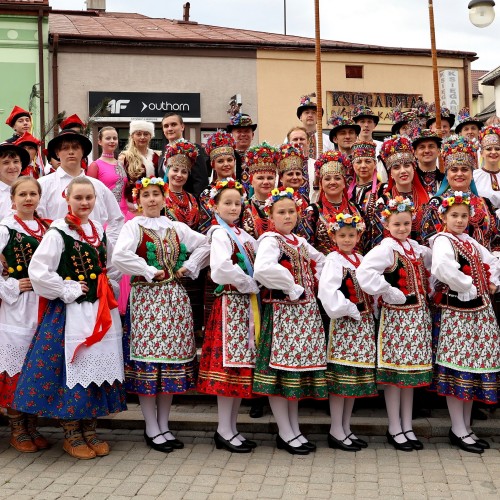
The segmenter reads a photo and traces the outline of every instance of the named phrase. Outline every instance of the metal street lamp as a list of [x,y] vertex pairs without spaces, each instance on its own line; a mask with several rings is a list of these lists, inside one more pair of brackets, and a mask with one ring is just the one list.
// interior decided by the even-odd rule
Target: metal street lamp
[[495,17],[495,10],[494,12],[495,1],[491,0],[473,0],[468,3],[469,14],[469,18],[472,24],[476,26],[481,28],[489,26],[493,21]]

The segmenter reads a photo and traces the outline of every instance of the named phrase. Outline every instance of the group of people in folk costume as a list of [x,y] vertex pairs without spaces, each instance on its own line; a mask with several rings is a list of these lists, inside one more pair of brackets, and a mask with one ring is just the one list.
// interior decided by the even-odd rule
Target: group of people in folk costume
[[[22,452],[33,452],[50,446],[37,429],[37,415],[59,419],[64,432],[63,450],[81,460],[109,454],[109,445],[96,434],[97,417],[126,410],[125,392],[138,395],[145,422],[144,440],[152,448],[165,453],[185,445],[170,432],[169,417],[173,395],[193,390],[217,396],[218,424],[214,445],[236,453],[248,453],[257,445],[237,431],[237,418],[242,398],[267,396],[278,427],[277,446],[293,454],[309,454],[317,448],[300,431],[298,406],[301,399],[329,400],[331,417],[328,446],[346,451],[358,451],[369,445],[353,433],[350,424],[355,398],[378,396],[377,386],[383,386],[389,424],[386,438],[397,450],[410,451],[424,448],[412,429],[413,388],[424,387],[446,397],[451,420],[450,443],[477,454],[490,445],[471,430],[472,401],[497,404],[500,381],[500,332],[493,306],[500,281],[499,236],[500,129],[462,112],[456,130],[465,135],[442,138],[446,131],[422,130],[412,138],[402,133],[416,115],[400,113],[393,135],[378,145],[370,136],[379,119],[365,105],[354,109],[354,119],[334,116],[325,151],[319,152],[315,127],[316,104],[304,97],[296,113],[305,126],[293,127],[279,148],[264,142],[250,148],[256,126],[248,115],[235,114],[228,131],[211,134],[205,146],[208,164],[196,145],[182,139],[183,117],[169,112],[161,123],[168,144],[163,158],[148,147],[155,127],[146,121],[132,121],[127,148],[116,158],[118,135],[112,126],[99,131],[100,158],[86,166],[92,143],[77,130],[65,129],[48,143],[46,156],[59,162],[53,172],[37,179],[30,148],[34,141],[16,124],[30,115],[15,108],[9,118],[18,137],[0,145],[0,245],[5,269],[0,284],[0,405],[6,408],[11,428],[10,445]],[[205,327],[201,357],[197,362],[194,331]],[[444,161],[444,174],[438,169],[438,156]],[[443,123],[456,121],[445,111]]]

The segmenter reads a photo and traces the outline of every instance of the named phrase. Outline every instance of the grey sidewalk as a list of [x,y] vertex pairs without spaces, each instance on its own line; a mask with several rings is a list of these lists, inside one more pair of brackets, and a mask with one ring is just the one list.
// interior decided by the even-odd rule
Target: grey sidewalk
[[258,441],[259,447],[250,454],[234,455],[214,448],[210,432],[196,431],[180,431],[176,434],[187,444],[185,448],[166,455],[146,448],[140,430],[104,430],[100,435],[109,440],[112,450],[109,456],[88,461],[76,461],[62,451],[62,431],[54,428],[42,429],[54,446],[48,451],[22,455],[8,446],[7,428],[0,428],[0,498],[49,500],[56,499],[86,498],[91,500],[152,499],[210,500],[271,498],[308,499],[333,498],[337,499],[400,498],[409,499],[444,498],[494,500],[500,499],[500,444],[493,439],[492,448],[480,456],[466,453],[450,447],[445,438],[425,439],[425,450],[417,452],[403,453],[390,448],[382,437],[369,437],[370,447],[357,453],[349,453],[328,449],[324,435],[310,435],[318,444],[317,452],[304,457],[292,456],[276,449],[269,434],[247,435]]

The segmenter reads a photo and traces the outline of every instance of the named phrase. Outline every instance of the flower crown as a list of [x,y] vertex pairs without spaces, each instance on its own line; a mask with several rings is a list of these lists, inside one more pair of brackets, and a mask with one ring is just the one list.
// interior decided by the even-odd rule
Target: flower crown
[[230,117],[230,124],[233,126],[246,127],[250,127],[254,124],[250,116],[246,114],[238,113]]
[[343,154],[339,151],[333,150],[328,150],[320,155],[314,164],[316,176],[322,177],[328,173],[331,174],[339,174],[345,177],[346,173],[351,167],[351,163],[348,157]]
[[475,168],[477,161],[477,155],[478,145],[476,141],[472,141],[465,137],[456,135],[450,135],[443,143],[441,149],[441,153],[444,160],[446,170],[453,164],[463,164],[470,167],[471,169]]
[[487,146],[496,145],[500,145],[500,127],[496,126],[488,126],[481,129],[479,136],[479,141],[481,145],[481,149]]
[[353,215],[349,213],[339,213],[329,222],[328,227],[329,232],[334,232],[344,227],[351,227],[355,229],[359,232],[363,232],[366,228],[364,221],[357,215]]
[[302,200],[294,190],[290,187],[280,187],[272,190],[270,194],[266,200],[264,207],[265,212],[269,214],[273,205],[277,202],[285,198],[290,199],[295,202],[297,209],[300,209],[302,205]]
[[417,113],[413,108],[407,111],[403,111],[400,103],[392,109],[388,116],[390,120],[391,120],[395,123],[405,122],[409,122],[417,117]]
[[214,186],[211,189],[209,194],[210,198],[207,204],[211,207],[215,206],[215,199],[223,190],[228,189],[236,189],[240,193],[242,204],[246,197],[246,193],[244,188],[242,184],[238,181],[229,177],[218,180]]
[[387,169],[390,169],[393,165],[402,161],[406,163],[415,162],[414,150],[410,139],[404,136],[395,135],[385,139],[380,151],[380,155]]
[[180,139],[172,144],[167,146],[165,152],[165,161],[177,155],[183,155],[190,159],[193,165],[198,156],[198,150],[196,146],[192,143],[184,139]]
[[139,201],[139,191],[146,188],[151,185],[155,185],[160,187],[161,191],[164,192],[165,190],[165,183],[163,179],[158,177],[150,176],[152,177],[144,177],[136,181],[134,186],[132,190],[132,197],[134,206],[137,211],[139,208],[138,199]]
[[308,105],[312,106],[316,106],[316,103],[312,101],[311,97],[312,98],[316,97],[316,93],[314,91],[313,93],[306,95],[301,96],[299,102],[300,104],[298,105],[303,106],[308,106]]
[[257,146],[253,146],[248,149],[245,155],[245,163],[250,173],[254,173],[258,171],[268,171],[277,172],[277,163],[279,159],[279,150],[266,142],[263,142]]
[[235,140],[232,135],[232,134],[219,130],[208,137],[205,147],[205,150],[211,161],[221,155],[228,154],[234,156],[234,150],[236,146]]
[[392,215],[398,213],[408,212],[413,214],[415,210],[415,206],[413,202],[408,198],[403,198],[403,196],[397,196],[390,199],[386,204],[382,198],[377,199],[377,206],[379,207],[380,215],[383,223]]
[[464,204],[469,206],[470,212],[471,217],[474,213],[473,205],[471,205],[471,199],[469,193],[458,191],[454,191],[451,195],[446,197],[442,199],[441,203],[438,209],[439,214],[444,214],[450,208],[454,205]]
[[338,115],[333,110],[332,113],[328,120],[328,124],[332,125],[333,128],[340,127],[340,126],[347,127],[356,127],[356,126],[355,122],[350,118],[345,116]]

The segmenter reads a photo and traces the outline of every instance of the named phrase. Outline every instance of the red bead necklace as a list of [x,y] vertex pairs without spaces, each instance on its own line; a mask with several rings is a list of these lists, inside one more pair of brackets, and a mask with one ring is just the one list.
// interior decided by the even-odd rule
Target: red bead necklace
[[87,236],[82,227],[78,225],[77,232],[82,239],[86,242],[92,246],[97,248],[100,245],[101,241],[96,228],[92,221],[89,219],[89,223],[91,227],[92,231],[92,235],[91,236]]
[[351,256],[355,258],[352,261],[349,255],[339,249],[336,251],[341,255],[356,268],[360,265],[361,261],[361,259],[355,253]]
[[403,249],[404,253],[412,262],[417,260],[417,258],[413,248],[409,242],[409,250],[406,249],[401,241],[391,236],[391,238],[395,240],[401,247]]
[[299,240],[296,235],[295,235],[292,233],[290,233],[291,239],[286,236],[290,236],[288,235],[286,235],[278,231],[276,232],[281,235],[285,240],[285,241],[291,245],[296,246],[298,245],[299,241]]
[[42,223],[37,219],[33,219],[37,222],[38,228],[37,230],[31,230],[25,222],[16,214],[15,213],[14,218],[19,224],[26,232],[28,234],[33,237],[38,241],[42,241],[41,240],[46,231],[46,229]]

